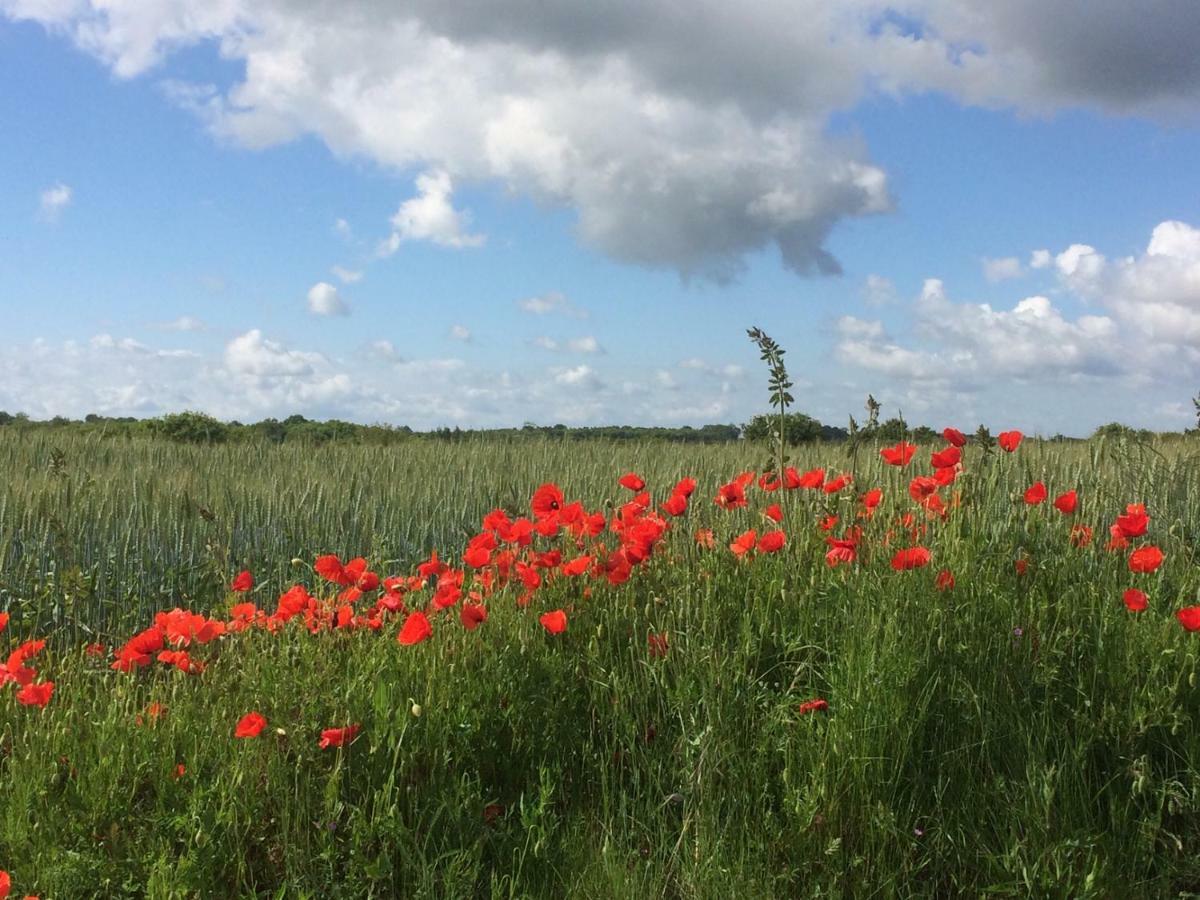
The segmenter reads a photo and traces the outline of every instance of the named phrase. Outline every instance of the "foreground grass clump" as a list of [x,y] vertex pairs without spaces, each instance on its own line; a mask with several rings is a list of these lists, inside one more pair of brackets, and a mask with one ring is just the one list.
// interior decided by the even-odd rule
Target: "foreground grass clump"
[[[967,446],[958,465],[931,467],[930,451],[814,449],[792,475],[745,478],[738,447],[679,452],[598,445],[470,445],[426,457],[362,448],[323,448],[302,459],[287,448],[178,449],[153,442],[68,448],[59,471],[39,470],[41,447],[0,446],[0,454],[30,471],[0,498],[7,631],[0,635],[0,661],[26,640],[46,636],[48,647],[24,663],[55,688],[45,707],[17,703],[14,685],[0,692],[0,862],[17,892],[59,896],[519,897],[524,896],[1173,896],[1200,888],[1200,691],[1196,688],[1197,636],[1185,630],[1198,581],[1192,564],[1199,484],[1185,447],[1078,450],[1022,442],[1010,452]],[[203,615],[161,619],[161,649],[126,643],[176,605]],[[321,748],[322,731],[359,725],[356,737]],[[255,737],[234,737],[249,712],[267,720]],[[1159,566],[1131,563],[1141,546],[1163,552]],[[128,468],[146,476],[121,504]],[[1147,595],[1145,610],[1123,599],[1131,588]],[[555,479],[566,496],[534,490]]]

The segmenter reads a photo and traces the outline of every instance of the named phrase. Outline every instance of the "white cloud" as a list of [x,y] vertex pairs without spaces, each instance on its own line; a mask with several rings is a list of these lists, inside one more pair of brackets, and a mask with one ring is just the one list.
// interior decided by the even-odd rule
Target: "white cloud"
[[357,283],[362,280],[364,273],[360,270],[351,270],[338,265],[333,265],[331,271],[342,283],[347,284]]
[[587,318],[588,311],[575,306],[563,293],[552,291],[543,294],[522,299],[518,301],[517,305],[522,311],[536,315],[545,315],[553,313],[557,313],[577,318]]
[[206,330],[207,326],[202,320],[193,316],[185,315],[171,321],[160,323],[154,326],[158,330],[178,332],[200,332]]
[[863,287],[863,299],[869,306],[881,306],[890,303],[895,299],[896,293],[893,282],[882,276],[875,274],[868,274]]
[[352,235],[352,227],[346,219],[338,217],[334,223],[334,229],[337,234],[344,239],[349,239]]
[[42,218],[49,222],[57,221],[61,214],[70,204],[73,198],[72,189],[67,185],[60,182],[40,192],[40,211]]
[[982,262],[984,275],[987,280],[994,283],[1002,281],[1021,277],[1024,273],[1020,260],[1016,257],[992,258],[985,257]]
[[350,312],[348,305],[339,293],[335,286],[326,282],[318,282],[311,287],[307,294],[307,303],[309,311],[314,315],[325,316],[347,316]]
[[468,342],[472,339],[472,334],[469,328],[461,324],[452,324],[448,335],[455,340],[464,342]]
[[439,246],[457,248],[482,246],[486,240],[485,235],[469,233],[470,214],[453,208],[452,201],[453,184],[450,175],[445,170],[430,170],[416,178],[417,195],[403,202],[391,219],[393,232],[380,246],[380,255],[390,255],[396,252],[404,241],[427,240]]
[[585,354],[595,354],[604,352],[597,339],[593,336],[584,336],[561,341],[542,335],[533,338],[531,342],[534,346],[551,351],[562,351]]
[[1034,269],[1045,269],[1053,266],[1053,257],[1049,250],[1045,249],[1037,249],[1031,252],[1029,266]]

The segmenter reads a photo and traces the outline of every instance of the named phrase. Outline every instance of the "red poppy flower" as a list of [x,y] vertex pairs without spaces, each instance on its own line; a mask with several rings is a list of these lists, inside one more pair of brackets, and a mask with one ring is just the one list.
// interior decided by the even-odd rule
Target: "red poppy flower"
[[778,522],[782,521],[783,513],[779,504],[772,504],[764,510],[763,515],[767,518],[773,521]]
[[1131,504],[1127,506],[1126,513],[1117,517],[1114,527],[1121,537],[1128,539],[1145,535],[1150,519],[1146,512],[1144,504]]
[[933,452],[931,455],[931,463],[932,467],[938,469],[951,468],[958,464],[961,460],[961,451],[958,446],[951,445],[940,451]]
[[848,474],[843,474],[834,479],[827,482],[822,486],[823,493],[832,494],[841,490],[853,482],[852,476]]
[[753,528],[744,532],[732,541],[729,546],[734,555],[739,558],[743,558],[755,547],[757,539],[757,532]]
[[1047,499],[1047,490],[1045,486],[1042,482],[1037,482],[1028,488],[1024,494],[1024,502],[1029,505],[1039,505]]
[[935,581],[936,590],[943,591],[953,590],[955,586],[955,580],[952,572],[948,569],[943,569],[938,574]]
[[744,486],[735,481],[721,486],[714,500],[715,504],[725,509],[732,509],[746,506],[746,500]]
[[908,465],[916,451],[916,446],[902,441],[891,447],[883,448],[879,451],[881,456],[886,463],[893,466],[902,467]]
[[668,636],[666,632],[658,634],[652,633],[648,634],[648,649],[649,655],[653,658],[663,658],[667,655],[668,649]]
[[883,491],[877,487],[866,492],[862,498],[862,503],[867,510],[873,510],[879,506],[883,498]]
[[460,621],[467,630],[473,630],[481,624],[487,619],[487,612],[486,607],[480,604],[470,603],[464,603],[461,608],[460,613]]
[[713,549],[715,546],[715,535],[711,529],[701,528],[696,530],[694,537],[696,544],[700,547],[707,549]]
[[938,490],[939,486],[936,480],[927,476],[917,476],[910,481],[909,493],[913,500],[920,502],[924,502]]
[[562,573],[567,576],[577,576],[586,572],[592,561],[592,556],[582,555],[564,564],[561,569]]
[[252,573],[245,569],[237,575],[233,580],[231,584],[231,590],[238,593],[249,592],[254,587],[254,579]]
[[4,631],[8,624],[10,618],[9,613],[5,612],[6,613],[0,613],[0,634]]
[[1014,570],[1018,576],[1023,576],[1027,573],[1029,564],[1028,560],[1024,558],[1020,558],[1014,561]]
[[1164,558],[1163,552],[1156,546],[1148,545],[1134,550],[1129,559],[1128,564],[1130,571],[1136,573],[1151,573],[1158,569]]
[[47,705],[53,694],[55,684],[51,681],[36,683],[31,683],[24,686],[17,692],[16,697],[20,705],[43,708]]
[[429,620],[423,612],[415,611],[407,617],[397,637],[397,641],[403,645],[416,645],[432,636],[432,628]]
[[797,479],[797,487],[805,489],[816,489],[821,488],[824,482],[825,474],[825,469],[817,468],[806,472]]
[[952,427],[947,427],[942,431],[942,436],[947,442],[955,447],[960,448],[964,446],[967,442],[966,436],[960,431]]
[[635,493],[642,491],[645,487],[645,483],[642,478],[633,472],[630,472],[620,477],[619,482],[620,485]]
[[758,551],[762,553],[772,553],[777,552],[785,546],[786,542],[786,534],[781,530],[774,530],[764,533],[759,539],[757,545]]
[[547,483],[538,487],[531,498],[531,509],[536,519],[545,519],[552,516],[561,509],[565,501],[563,493],[555,483]]
[[916,546],[898,551],[891,560],[891,567],[897,571],[907,570],[922,567],[928,564],[931,559],[931,552],[925,547]]
[[1055,508],[1065,515],[1070,515],[1076,511],[1078,504],[1077,492],[1073,489],[1060,495],[1055,499],[1053,504]]
[[340,747],[352,742],[362,729],[360,724],[356,723],[343,728],[323,729],[318,745],[320,749],[326,749],[330,747]]
[[691,494],[695,491],[697,484],[696,479],[689,477],[685,477],[677,483],[672,492],[674,494],[680,495],[685,498],[690,498]]
[[0,900],[5,900],[8,896],[11,890],[11,879],[9,873],[3,870],[0,870]]
[[1185,630],[1192,632],[1200,631],[1200,605],[1181,608],[1176,613],[1176,617]]
[[678,493],[674,493],[664,503],[662,507],[663,511],[672,516],[679,516],[686,512],[688,507],[688,501],[687,497]]
[[181,779],[186,773],[186,768],[184,764],[180,763],[176,765],[176,766],[173,772],[173,778],[177,780]]
[[838,515],[829,515],[818,521],[818,527],[823,531],[828,532],[835,528],[839,520]]
[[245,739],[258,737],[267,724],[266,718],[256,711],[251,711],[242,717],[239,721],[235,729],[235,738],[240,738]]
[[539,617],[539,621],[544,628],[548,633],[557,635],[565,631],[567,627],[567,618],[565,612],[560,609],[545,613]]
[[829,706],[827,700],[820,698],[815,698],[804,702],[799,705],[798,710],[801,715],[805,714],[828,711]]
[[1012,453],[1018,448],[1023,438],[1022,432],[1015,430],[1000,433],[997,438],[1000,447],[1007,452]]
[[764,472],[759,479],[758,484],[761,489],[767,492],[773,492],[778,490],[782,486],[782,481],[772,472]]
[[1139,612],[1145,610],[1148,604],[1148,598],[1146,594],[1139,589],[1130,588],[1125,591],[1123,595],[1123,601],[1125,605],[1130,611]]

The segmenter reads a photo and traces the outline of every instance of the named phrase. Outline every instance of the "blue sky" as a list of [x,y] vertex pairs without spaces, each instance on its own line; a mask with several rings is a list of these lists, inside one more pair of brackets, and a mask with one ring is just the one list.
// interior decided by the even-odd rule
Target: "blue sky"
[[[963,0],[889,5],[853,2],[797,25],[786,4],[751,3],[709,33],[681,34],[666,5],[613,3],[608,20],[489,21],[487,9],[349,4],[345,21],[310,22],[305,4],[220,4],[207,19],[170,0],[90,6],[0,2],[0,310],[0,408],[34,415],[152,415],[189,407],[243,420],[299,413],[415,426],[743,422],[764,407],[765,378],[744,329],[759,324],[786,346],[801,409],[838,425],[871,393],[915,423],[1082,434],[1110,419],[1170,430],[1193,424],[1190,397],[1200,389],[1200,71],[1170,37],[1200,25],[1188,6],[1162,2],[1138,18],[1104,2],[1089,24],[1019,3],[995,15]],[[1125,49],[1123,67],[1101,65],[1115,44]],[[913,17],[904,28],[886,25],[897,6]],[[1049,51],[1040,35],[1059,30]]]

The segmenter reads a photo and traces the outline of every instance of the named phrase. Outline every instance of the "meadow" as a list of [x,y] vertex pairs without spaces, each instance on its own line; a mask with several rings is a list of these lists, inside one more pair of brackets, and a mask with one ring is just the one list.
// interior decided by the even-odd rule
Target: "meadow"
[[[947,446],[813,444],[791,450],[792,479],[762,478],[763,446],[518,439],[364,445],[245,442],[214,447],[15,426],[0,428],[0,653],[11,683],[0,688],[0,864],[16,897],[193,897],[1179,897],[1200,893],[1200,647],[1195,550],[1200,534],[1200,447],[1189,439],[962,446],[960,463],[935,467],[930,458]],[[50,696],[20,692],[53,681]]]

